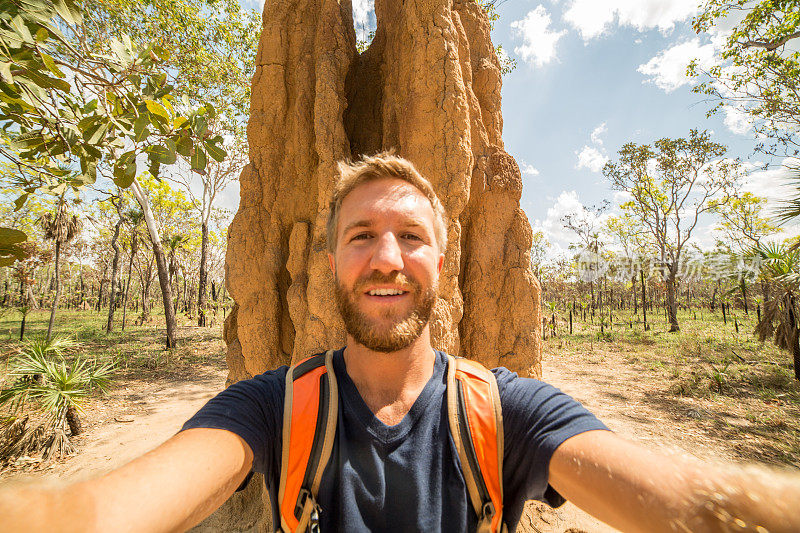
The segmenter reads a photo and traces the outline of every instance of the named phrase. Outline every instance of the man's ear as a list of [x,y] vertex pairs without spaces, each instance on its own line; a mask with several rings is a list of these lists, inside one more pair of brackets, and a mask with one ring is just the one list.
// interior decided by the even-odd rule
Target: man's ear
[[444,253],[440,253],[437,268],[437,273],[441,273],[443,266],[445,258],[445,254]]
[[333,254],[329,253],[328,252],[329,265],[332,273],[335,277],[335,271],[336,273],[335,266],[335,260]]

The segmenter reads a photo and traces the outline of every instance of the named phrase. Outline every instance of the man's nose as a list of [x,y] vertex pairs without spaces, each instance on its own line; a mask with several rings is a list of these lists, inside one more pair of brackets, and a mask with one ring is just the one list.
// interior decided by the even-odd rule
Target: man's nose
[[386,232],[378,238],[370,263],[371,268],[382,272],[388,274],[394,271],[401,271],[403,267],[402,252],[396,236],[391,232]]

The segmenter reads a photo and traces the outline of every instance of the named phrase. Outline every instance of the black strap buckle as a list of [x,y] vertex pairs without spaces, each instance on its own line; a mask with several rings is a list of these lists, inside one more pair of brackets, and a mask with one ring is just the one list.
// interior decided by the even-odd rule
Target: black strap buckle
[[481,520],[486,520],[490,523],[496,512],[495,507],[491,501],[487,501],[489,502],[484,503],[482,510]]
[[307,531],[311,533],[320,533],[319,519],[320,507],[309,490],[305,488],[301,488],[298,497],[298,501],[295,510],[295,515],[298,519],[302,519],[303,510],[305,507],[308,500],[310,499],[311,503],[311,512],[309,518],[308,527]]

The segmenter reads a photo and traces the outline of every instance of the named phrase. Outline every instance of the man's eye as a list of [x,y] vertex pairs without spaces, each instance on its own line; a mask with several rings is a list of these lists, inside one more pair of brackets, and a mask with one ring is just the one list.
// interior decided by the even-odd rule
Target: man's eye
[[370,235],[367,233],[360,233],[355,235],[351,238],[351,242],[353,240],[363,240],[369,238]]
[[422,239],[418,235],[410,233],[404,235],[404,238],[411,240],[416,240],[421,241]]

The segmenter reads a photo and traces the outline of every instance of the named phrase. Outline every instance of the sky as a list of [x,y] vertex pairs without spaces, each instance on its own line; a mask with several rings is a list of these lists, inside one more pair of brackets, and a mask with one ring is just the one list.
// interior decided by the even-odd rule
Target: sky
[[[522,206],[535,230],[542,230],[552,245],[550,257],[564,253],[572,236],[561,224],[562,217],[585,206],[598,205],[605,200],[611,201],[611,213],[619,212],[620,193],[613,190],[600,171],[625,143],[649,144],[662,137],[686,137],[693,128],[712,131],[714,140],[729,147],[728,156],[741,158],[752,171],[746,180],[748,190],[771,199],[772,205],[786,193],[782,160],[752,154],[757,141],[745,117],[729,109],[709,118],[705,116],[711,104],[704,96],[690,92],[694,83],[685,76],[686,65],[695,57],[701,65],[710,65],[724,33],[696,35],[690,26],[699,0],[500,0],[492,37],[518,65],[503,78],[504,147],[516,159],[523,174]],[[375,26],[374,1],[353,0],[354,22],[358,38],[364,39]],[[711,218],[705,218],[697,234],[699,245],[712,246]],[[238,191],[228,190],[225,195],[231,202]],[[772,165],[768,170],[760,170],[765,162]]]

